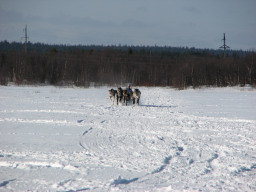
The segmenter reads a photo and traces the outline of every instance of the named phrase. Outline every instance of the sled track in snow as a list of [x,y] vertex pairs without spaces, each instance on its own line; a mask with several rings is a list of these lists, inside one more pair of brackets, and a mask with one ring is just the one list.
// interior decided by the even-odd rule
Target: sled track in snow
[[[113,179],[112,185],[116,186],[125,184],[126,185],[134,183],[138,184],[147,180],[151,180],[157,176],[162,175],[164,183],[174,176],[166,176],[175,174],[181,177],[184,173],[192,180],[197,180],[198,178],[211,177],[217,173],[222,173],[222,177],[227,177],[224,175],[232,175],[237,173],[241,173],[245,170],[254,172],[254,164],[241,159],[237,162],[239,156],[237,152],[241,150],[251,151],[250,154],[253,155],[253,150],[252,145],[254,136],[249,137],[246,131],[241,133],[239,130],[230,129],[234,126],[247,126],[248,131],[253,129],[254,121],[231,120],[223,118],[214,118],[199,117],[187,115],[180,115],[180,112],[171,112],[172,108],[162,108],[157,115],[153,113],[141,115],[139,122],[135,120],[142,106],[136,108],[138,113],[132,113],[127,110],[126,114],[119,119],[122,108],[117,107],[111,108],[110,115],[106,120],[98,120],[91,123],[95,126],[84,131],[81,138],[80,143],[89,153],[92,159],[102,165],[114,167],[117,169],[124,169],[135,173],[132,177],[128,178],[124,176],[120,176]],[[164,121],[167,116],[171,116],[170,121]],[[247,168],[240,168],[244,162]],[[242,140],[234,140],[235,135]],[[232,168],[227,168],[228,163]],[[156,124],[155,118],[159,119]],[[178,176],[174,178],[179,180]]]

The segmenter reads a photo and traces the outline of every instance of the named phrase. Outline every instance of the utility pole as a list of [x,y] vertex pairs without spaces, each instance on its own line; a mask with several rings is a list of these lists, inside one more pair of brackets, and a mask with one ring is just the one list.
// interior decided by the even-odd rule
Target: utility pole
[[23,39],[24,37],[25,43],[24,41],[25,45],[25,51],[27,54],[27,44],[29,37],[27,35],[27,25],[25,25],[25,28],[23,30],[25,34],[25,36],[21,38]]
[[224,43],[221,47],[218,48],[225,50],[224,51],[224,59],[226,55],[226,49],[229,49],[230,47],[226,45],[226,42],[225,33],[222,35],[224,35],[223,39],[222,39]]

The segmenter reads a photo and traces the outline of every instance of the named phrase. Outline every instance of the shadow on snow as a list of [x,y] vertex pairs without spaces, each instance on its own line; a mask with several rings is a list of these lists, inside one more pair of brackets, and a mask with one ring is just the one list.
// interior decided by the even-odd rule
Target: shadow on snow
[[165,105],[141,105],[139,106],[145,107],[149,107],[162,108],[175,108],[178,106],[173,106],[169,105],[171,106]]

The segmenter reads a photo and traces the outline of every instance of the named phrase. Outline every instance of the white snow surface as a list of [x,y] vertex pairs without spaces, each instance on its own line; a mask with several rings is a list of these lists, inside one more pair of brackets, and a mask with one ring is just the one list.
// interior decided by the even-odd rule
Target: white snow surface
[[110,87],[92,88],[58,88],[50,86],[36,87],[0,86],[0,191],[165,191],[256,191],[256,91],[250,88],[219,88],[191,89],[180,91],[170,88],[153,88],[139,87],[142,93],[140,105],[113,105],[109,99],[108,94]]

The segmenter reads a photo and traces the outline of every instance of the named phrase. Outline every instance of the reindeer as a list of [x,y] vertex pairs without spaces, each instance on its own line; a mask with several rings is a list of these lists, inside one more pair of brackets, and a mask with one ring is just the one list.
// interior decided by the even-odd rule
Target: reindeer
[[135,100],[137,99],[137,104],[139,104],[139,100],[140,100],[141,93],[139,89],[135,89],[134,88],[132,98],[133,100],[133,104],[135,104]]
[[117,93],[117,91],[113,89],[109,89],[111,90],[108,90],[110,99],[113,103],[114,106],[115,96]]

